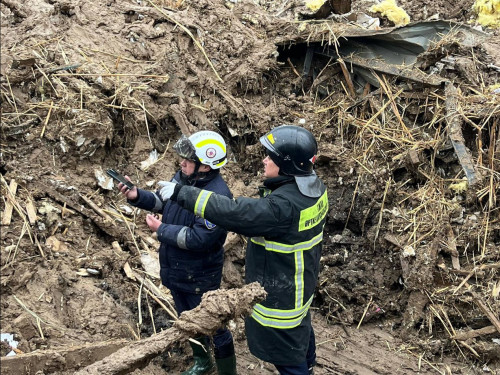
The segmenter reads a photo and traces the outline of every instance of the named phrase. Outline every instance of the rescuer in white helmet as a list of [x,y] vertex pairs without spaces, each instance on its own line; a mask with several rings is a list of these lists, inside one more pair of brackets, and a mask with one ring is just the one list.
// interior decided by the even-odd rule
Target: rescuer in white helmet
[[[224,251],[223,246],[228,231],[183,208],[170,199],[162,199],[159,190],[155,193],[135,187],[131,189],[119,183],[118,187],[131,205],[162,214],[161,220],[151,214],[147,215],[146,221],[151,230],[156,232],[160,245],[159,253],[161,269],[160,273],[162,282],[171,291],[178,314],[196,307],[201,301],[201,297],[206,291],[219,289],[221,283]],[[212,131],[200,131],[188,137],[182,135],[173,148],[181,158],[180,169],[170,182],[176,184],[193,186],[232,198],[232,194],[218,171],[227,163],[227,150],[225,141],[220,135]],[[196,339],[205,347],[190,342],[193,352],[194,364],[182,374],[189,375],[208,374],[216,365],[219,375],[236,375],[236,360],[231,332],[224,328],[218,330],[213,337],[201,337]],[[210,341],[213,341],[215,365],[211,355]],[[168,182],[160,181],[161,187]]]

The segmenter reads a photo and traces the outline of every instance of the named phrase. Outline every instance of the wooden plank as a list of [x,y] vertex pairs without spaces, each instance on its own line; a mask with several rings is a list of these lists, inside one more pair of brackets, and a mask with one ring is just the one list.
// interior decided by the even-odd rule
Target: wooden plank
[[499,334],[500,332],[500,322],[496,316],[495,315],[482,300],[480,296],[472,290],[468,290],[472,295],[474,301],[479,308],[480,308],[490,321],[498,332]]
[[445,87],[446,100],[445,101],[447,114],[446,118],[448,125],[449,132],[449,137],[470,186],[472,186],[481,181],[481,176],[478,170],[476,169],[474,161],[469,149],[465,146],[465,142],[462,130],[462,119],[458,110],[456,109],[459,107],[458,90],[452,83],[448,83]]
[[458,340],[462,340],[464,341],[473,338],[485,335],[494,333],[497,331],[495,327],[496,326],[491,325],[491,326],[484,327],[480,329],[472,330],[465,332],[460,332],[453,336],[453,339]]
[[29,222],[31,225],[35,224],[37,219],[36,210],[32,200],[28,198],[28,202],[26,204],[26,209],[28,217]]
[[[34,374],[38,372],[51,373],[58,371],[75,370],[87,366],[96,361],[98,361],[114,353],[121,348],[127,345],[128,341],[127,339],[116,340],[66,348],[45,350],[13,356],[6,357],[2,357],[0,361],[2,375]],[[53,359],[60,358],[57,360]]]
[[[6,203],[5,210],[2,219],[2,225],[10,225],[14,206],[14,204],[11,199],[8,199]],[[14,198],[16,194],[17,190],[17,183],[13,178],[10,182],[9,186],[10,194],[7,196]]]

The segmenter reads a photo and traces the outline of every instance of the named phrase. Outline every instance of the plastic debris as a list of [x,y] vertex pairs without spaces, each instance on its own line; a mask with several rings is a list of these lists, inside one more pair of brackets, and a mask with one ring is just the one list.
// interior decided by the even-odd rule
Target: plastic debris
[[100,187],[106,190],[112,190],[114,186],[114,184],[112,178],[106,175],[101,168],[99,168],[94,170],[94,173]]
[[145,170],[158,161],[158,153],[156,149],[154,149],[154,150],[150,152],[148,159],[145,160],[140,163],[140,168],[141,170]]
[[[17,349],[18,342],[14,340],[14,335],[9,333],[1,333],[0,336],[0,341],[6,341],[9,346],[14,349]],[[14,350],[12,350],[5,356],[15,356],[16,354]]]

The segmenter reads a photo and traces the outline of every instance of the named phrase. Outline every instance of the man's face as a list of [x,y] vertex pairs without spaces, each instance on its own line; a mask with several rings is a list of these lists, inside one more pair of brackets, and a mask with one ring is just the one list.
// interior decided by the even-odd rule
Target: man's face
[[[181,171],[184,175],[188,177],[192,175],[193,174],[195,170],[196,164],[194,161],[187,159],[181,159],[180,164]],[[200,165],[199,169],[197,170],[200,172],[208,172],[210,169],[210,167],[206,165]]]
[[181,171],[183,174],[189,177],[190,176],[194,173],[195,167],[196,166],[195,162],[187,159],[181,159],[180,163]]
[[264,167],[264,175],[267,179],[268,178],[278,177],[279,173],[279,168],[268,155],[267,157],[263,159]]

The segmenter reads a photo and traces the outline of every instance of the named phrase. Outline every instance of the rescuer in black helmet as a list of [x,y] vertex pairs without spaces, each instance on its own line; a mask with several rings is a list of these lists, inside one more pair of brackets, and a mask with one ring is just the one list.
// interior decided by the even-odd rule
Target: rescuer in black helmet
[[315,361],[315,339],[309,308],[313,300],[319,269],[324,227],[328,210],[328,200],[326,188],[313,170],[317,152],[317,142],[310,132],[298,126],[284,125],[272,130],[259,139],[268,152],[264,162],[264,186],[259,189],[261,199],[242,197],[234,199],[190,186],[181,186],[171,183],[165,184],[160,193],[163,200],[173,200],[183,207],[228,230],[248,236],[245,269],[245,283],[259,282],[267,292],[266,300],[255,305],[251,314],[245,321],[246,335],[251,353],[260,359],[272,363],[282,375],[301,375],[312,374]]
[[319,181],[313,169],[316,158],[318,148],[316,140],[312,134],[307,130],[298,126],[288,125],[283,125],[274,129],[270,132],[260,138],[260,142],[267,149],[267,154],[279,168],[279,174],[285,176],[294,176],[296,182],[302,194],[311,197],[318,197],[321,193]]

